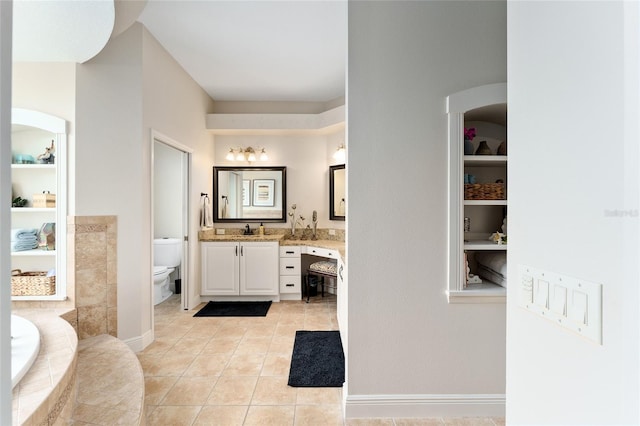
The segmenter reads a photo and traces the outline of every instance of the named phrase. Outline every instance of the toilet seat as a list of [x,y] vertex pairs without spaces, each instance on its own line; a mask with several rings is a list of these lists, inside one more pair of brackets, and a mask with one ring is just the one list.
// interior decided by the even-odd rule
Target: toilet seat
[[153,272],[155,277],[155,275],[158,275],[164,273],[167,269],[167,267],[165,266],[154,266]]

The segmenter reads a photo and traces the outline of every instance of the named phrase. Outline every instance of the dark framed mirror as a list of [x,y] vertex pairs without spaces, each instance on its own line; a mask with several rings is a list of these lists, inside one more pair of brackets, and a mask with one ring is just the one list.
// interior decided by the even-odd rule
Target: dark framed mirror
[[346,187],[345,182],[346,172],[345,165],[340,165],[330,166],[329,171],[329,220],[339,220],[344,221],[346,213]]
[[245,222],[286,222],[286,167],[219,167],[213,166],[213,208],[214,222],[230,223]]

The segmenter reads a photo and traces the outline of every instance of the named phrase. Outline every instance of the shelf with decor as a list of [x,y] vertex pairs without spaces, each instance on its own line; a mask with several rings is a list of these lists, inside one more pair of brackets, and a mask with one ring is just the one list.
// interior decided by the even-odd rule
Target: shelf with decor
[[494,84],[466,90],[447,97],[447,110],[449,122],[449,283],[447,291],[449,303],[506,303],[506,255],[509,247],[506,242],[507,192],[507,169],[508,159],[506,149],[506,84]]
[[[12,153],[12,204],[11,211],[12,247],[19,249],[11,252],[11,271],[20,271],[20,275],[12,276],[12,300],[66,300],[66,260],[63,255],[66,251],[66,233],[67,203],[66,144],[67,122],[63,119],[36,111],[12,108],[12,119],[11,149]],[[32,281],[35,285],[27,285],[28,291],[24,290],[24,283]],[[46,274],[54,276],[44,279],[38,274]],[[47,285],[39,285],[43,281]],[[18,288],[18,282],[22,287]]]

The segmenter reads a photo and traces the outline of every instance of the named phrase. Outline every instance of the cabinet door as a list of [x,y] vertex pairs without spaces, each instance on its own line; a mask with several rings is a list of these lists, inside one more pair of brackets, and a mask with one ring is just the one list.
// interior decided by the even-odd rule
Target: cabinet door
[[232,242],[217,242],[215,243],[202,243],[202,295],[239,295],[239,262],[240,248],[238,243]]
[[274,295],[279,294],[279,251],[277,242],[253,242],[251,243],[242,243],[240,250],[240,295]]

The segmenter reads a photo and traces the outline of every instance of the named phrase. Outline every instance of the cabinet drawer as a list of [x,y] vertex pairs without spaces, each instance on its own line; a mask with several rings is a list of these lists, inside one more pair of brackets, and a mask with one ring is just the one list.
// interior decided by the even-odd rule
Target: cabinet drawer
[[280,293],[301,293],[301,278],[298,274],[297,276],[280,276]]
[[280,275],[300,275],[301,271],[300,258],[280,258]]
[[337,259],[339,258],[339,254],[338,250],[334,250],[316,247],[311,247],[311,246],[307,248],[307,254],[329,258]]
[[300,257],[301,253],[300,246],[280,246],[280,257]]

